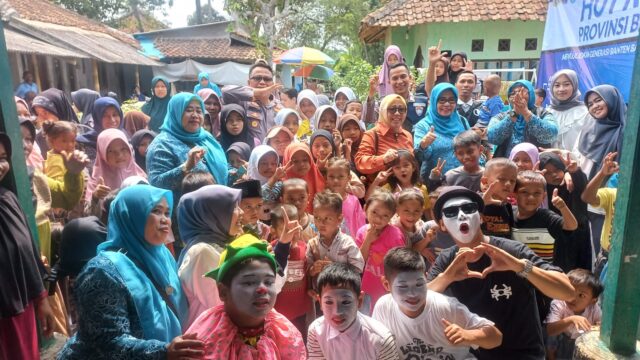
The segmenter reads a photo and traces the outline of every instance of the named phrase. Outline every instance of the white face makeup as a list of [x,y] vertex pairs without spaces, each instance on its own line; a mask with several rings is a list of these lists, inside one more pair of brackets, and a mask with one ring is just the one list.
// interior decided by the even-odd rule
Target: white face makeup
[[420,271],[414,271],[412,272],[402,272],[397,274],[393,280],[391,288],[391,293],[393,298],[405,315],[412,317],[419,316],[425,306],[427,293],[426,280],[425,274]]
[[255,318],[264,318],[273,307],[276,300],[275,277],[274,272],[267,263],[257,261],[253,261],[238,272],[232,280],[230,288],[231,301],[236,312],[245,316]]
[[325,319],[329,322],[332,327],[341,332],[345,331],[352,325],[356,318],[358,310],[358,299],[353,291],[351,290],[336,288],[327,288],[322,290],[321,306]]
[[[455,217],[449,218],[443,215],[442,220],[447,230],[455,240],[467,245],[472,242],[480,228],[481,224],[481,218],[478,210],[470,214],[465,214],[462,209],[458,209],[458,215]],[[443,210],[450,207],[458,207],[469,203],[473,203],[471,200],[465,197],[457,197],[447,200],[443,206]]]

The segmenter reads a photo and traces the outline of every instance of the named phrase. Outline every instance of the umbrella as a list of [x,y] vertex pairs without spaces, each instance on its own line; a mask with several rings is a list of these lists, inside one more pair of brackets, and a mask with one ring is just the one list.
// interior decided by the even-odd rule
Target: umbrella
[[286,51],[273,61],[277,64],[282,64],[305,65],[314,64],[318,65],[325,64],[334,64],[335,62],[332,58],[317,49],[305,47],[298,47]]
[[322,80],[329,80],[333,76],[334,72],[333,70],[324,66],[320,65],[308,65],[297,69],[293,74],[293,76],[297,76],[306,78],[310,78]]

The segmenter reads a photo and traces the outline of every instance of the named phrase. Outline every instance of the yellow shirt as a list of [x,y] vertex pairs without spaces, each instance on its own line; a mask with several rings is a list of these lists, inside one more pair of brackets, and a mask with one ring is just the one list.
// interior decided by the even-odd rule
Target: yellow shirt
[[299,128],[297,134],[298,139],[304,139],[311,136],[312,134],[310,121],[309,119],[305,119],[303,118],[299,123]]
[[602,208],[605,212],[605,218],[601,235],[600,243],[603,250],[607,251],[611,250],[610,249],[611,234],[613,229],[613,221],[615,209],[614,208],[615,203],[617,194],[617,189],[613,188],[600,188],[597,193],[597,197],[599,202],[599,208]]
[[46,176],[54,180],[59,181],[64,181],[64,177],[66,173],[66,168],[64,163],[64,159],[62,155],[55,153],[50,149],[47,154],[47,158],[45,162],[44,172]]

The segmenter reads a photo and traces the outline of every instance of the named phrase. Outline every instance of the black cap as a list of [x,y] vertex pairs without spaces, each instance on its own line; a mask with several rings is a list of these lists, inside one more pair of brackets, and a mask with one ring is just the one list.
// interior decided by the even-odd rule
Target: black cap
[[458,197],[465,197],[478,204],[478,208],[480,213],[482,213],[484,208],[484,202],[481,196],[477,193],[471,190],[461,186],[449,186],[441,188],[439,196],[434,205],[434,215],[437,221],[442,218],[442,209],[445,203],[450,199]]
[[259,180],[246,180],[248,181],[243,181],[235,184],[231,187],[237,189],[242,190],[241,199],[251,198],[262,198],[261,188],[261,184]]

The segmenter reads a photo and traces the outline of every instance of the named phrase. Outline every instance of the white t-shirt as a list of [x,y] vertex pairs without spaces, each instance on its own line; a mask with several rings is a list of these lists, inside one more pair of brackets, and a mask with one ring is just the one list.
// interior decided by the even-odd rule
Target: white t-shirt
[[403,313],[390,294],[386,294],[377,301],[373,313],[373,318],[384,324],[396,338],[396,342],[400,358],[405,359],[439,360],[441,359],[454,360],[475,358],[469,352],[469,346],[451,346],[444,333],[445,327],[442,322],[443,318],[466,329],[477,329],[494,323],[469,311],[467,307],[455,299],[433,291],[428,291],[425,309],[422,314],[415,318],[410,318]]

